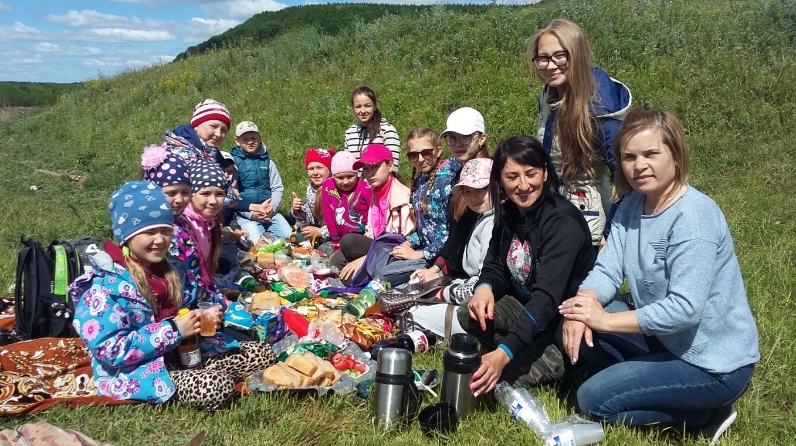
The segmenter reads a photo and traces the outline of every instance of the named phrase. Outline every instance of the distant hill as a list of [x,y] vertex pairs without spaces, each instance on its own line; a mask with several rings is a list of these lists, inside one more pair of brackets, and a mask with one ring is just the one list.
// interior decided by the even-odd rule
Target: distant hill
[[7,82],[0,82],[0,107],[36,107],[54,105],[59,97],[64,94],[70,92],[83,85],[82,83],[70,83],[66,84],[56,83]]
[[[419,5],[361,4],[340,4],[306,5],[289,7],[278,11],[258,13],[243,23],[186,50],[178,55],[175,60],[180,60],[215,49],[224,48],[234,44],[268,42],[281,35],[305,27],[314,27],[323,35],[337,35],[343,30],[357,23],[370,23],[386,15],[411,16],[427,12],[433,7],[429,5]],[[444,9],[454,12],[480,14],[492,7],[488,5],[444,5]]]

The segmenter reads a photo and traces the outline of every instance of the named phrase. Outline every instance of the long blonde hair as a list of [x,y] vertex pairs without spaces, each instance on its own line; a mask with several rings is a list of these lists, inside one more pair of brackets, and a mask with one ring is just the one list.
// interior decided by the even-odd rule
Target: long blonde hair
[[[138,262],[128,250],[124,250],[124,258],[127,269],[131,276],[139,292],[146,300],[152,309],[156,317],[160,315],[160,307],[154,297],[151,288],[148,283],[146,273],[143,266]],[[182,290],[182,281],[179,276],[166,260],[163,260],[165,276],[168,284],[168,298],[172,303],[175,308],[180,308],[183,299]]]
[[[554,19],[535,33],[528,49],[530,58],[538,57],[538,44],[542,36],[549,34],[557,38],[568,55],[568,68],[566,74],[569,86],[562,92],[553,89],[551,98],[559,103],[553,129],[553,136],[558,142],[563,159],[561,179],[564,183],[568,183],[581,171],[585,171],[590,178],[595,179],[597,174],[595,167],[602,160],[595,147],[597,143],[596,122],[590,111],[589,107],[596,93],[596,86],[591,67],[591,51],[589,43],[581,28],[573,22],[565,19]],[[537,74],[543,80],[541,72],[537,69]]]

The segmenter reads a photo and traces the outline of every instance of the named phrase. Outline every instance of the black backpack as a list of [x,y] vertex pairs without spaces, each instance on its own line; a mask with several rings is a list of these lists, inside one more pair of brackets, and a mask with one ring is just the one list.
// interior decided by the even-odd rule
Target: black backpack
[[72,326],[74,311],[74,305],[68,293],[68,286],[83,273],[83,266],[90,255],[101,251],[105,240],[85,237],[63,242],[55,241],[45,248],[37,241],[32,238],[27,238],[23,235],[20,242],[24,245],[18,256],[15,289],[15,322],[14,331],[24,340],[46,337],[76,337],[77,334]]

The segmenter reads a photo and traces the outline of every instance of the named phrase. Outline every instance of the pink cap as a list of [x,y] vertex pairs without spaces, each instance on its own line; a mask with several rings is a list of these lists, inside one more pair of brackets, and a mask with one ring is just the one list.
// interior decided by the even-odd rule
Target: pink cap
[[393,161],[392,153],[389,148],[382,144],[373,143],[375,144],[369,144],[363,151],[360,157],[360,159],[353,164],[353,168],[358,170],[364,166],[362,165],[374,165],[384,161]]

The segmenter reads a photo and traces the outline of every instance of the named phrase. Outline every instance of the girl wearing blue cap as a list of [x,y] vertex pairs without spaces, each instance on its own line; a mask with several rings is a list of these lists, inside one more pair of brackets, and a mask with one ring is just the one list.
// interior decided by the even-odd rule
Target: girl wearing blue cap
[[[92,257],[92,269],[70,285],[70,294],[75,303],[74,327],[87,346],[91,358],[95,385],[100,395],[122,400],[136,400],[160,403],[173,399],[207,410],[215,410],[227,404],[233,396],[236,376],[230,362],[251,361],[251,352],[221,355],[204,359],[204,369],[178,370],[174,367],[176,349],[185,338],[199,334],[200,323],[198,311],[190,311],[183,315],[177,315],[184,298],[180,277],[165,260],[173,232],[172,209],[162,190],[154,183],[146,181],[130,181],[112,194],[109,207],[114,237],[118,245],[107,241],[103,251]],[[272,352],[266,364],[276,362]],[[203,351],[203,356],[213,356],[214,352]]]

